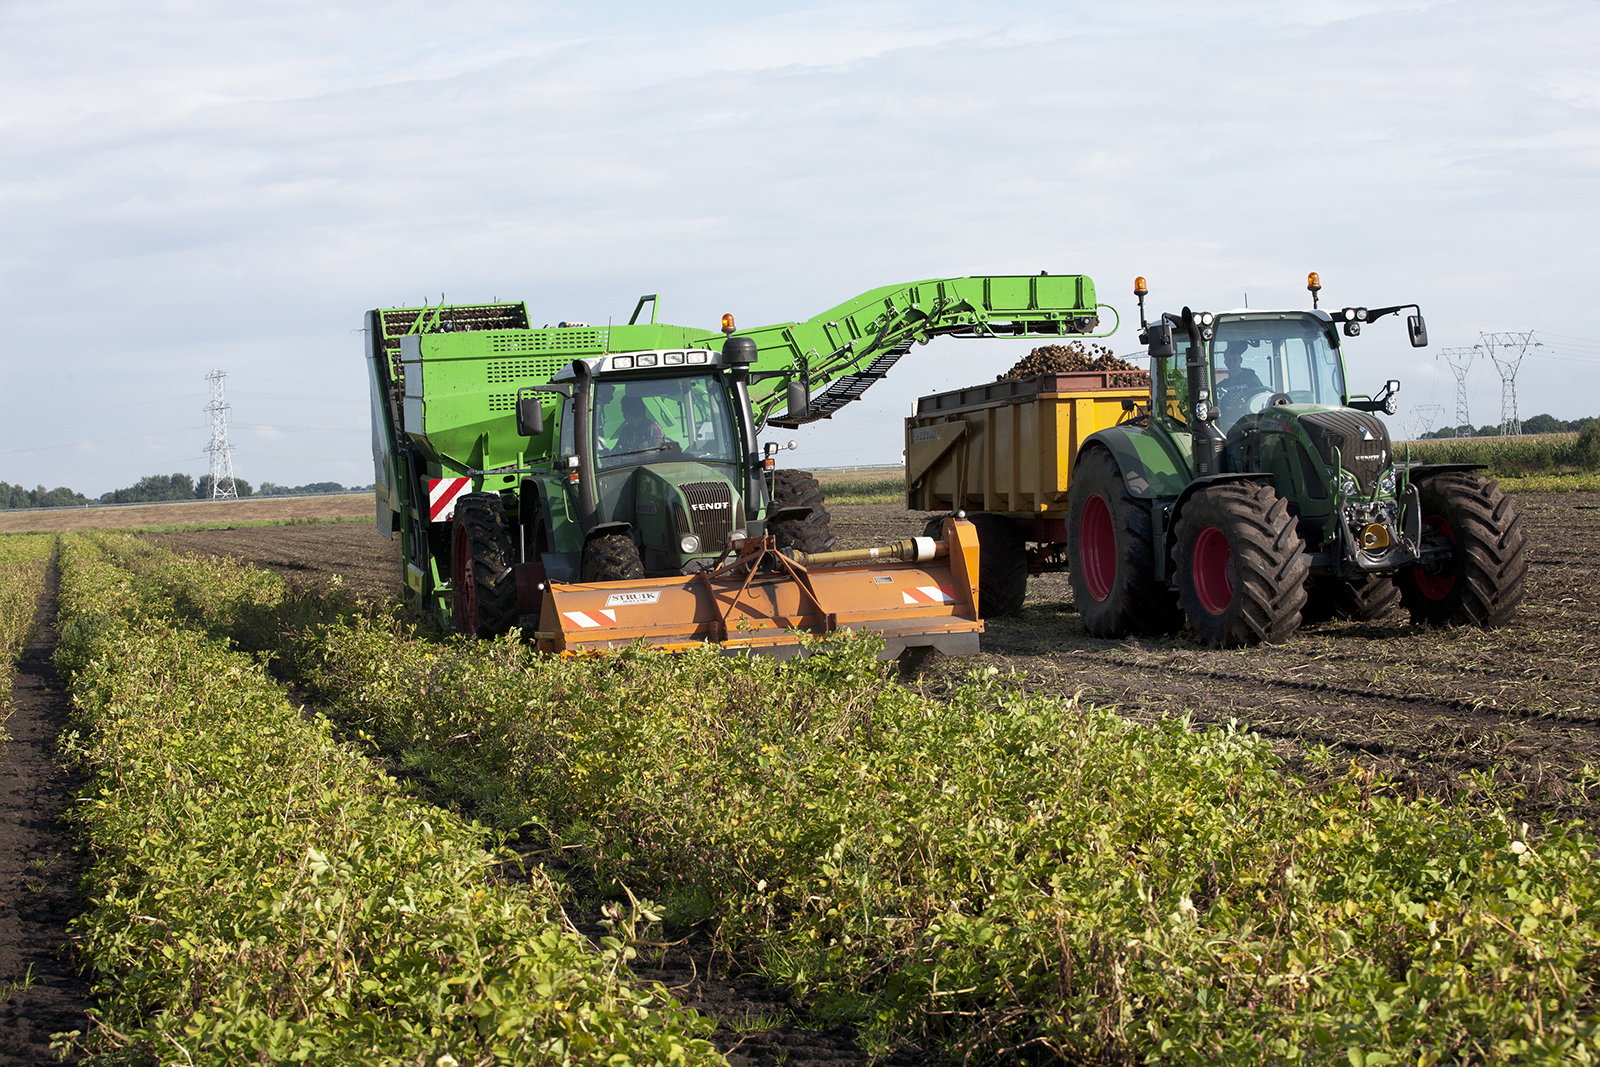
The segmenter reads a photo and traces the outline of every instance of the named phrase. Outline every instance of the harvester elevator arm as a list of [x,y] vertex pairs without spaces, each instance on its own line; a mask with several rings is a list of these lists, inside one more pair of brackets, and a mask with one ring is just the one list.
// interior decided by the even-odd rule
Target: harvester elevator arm
[[[859,397],[886,374],[914,343],[925,343],[934,336],[981,337],[1099,337],[1116,330],[1099,331],[1099,308],[1092,280],[1086,276],[1041,274],[1037,276],[982,276],[925,280],[875,289],[802,322],[780,323],[737,332],[756,341],[759,353],[749,389],[758,424],[792,427],[827,417]],[[807,390],[823,388],[800,417],[774,413],[785,403],[789,382],[802,382]]]

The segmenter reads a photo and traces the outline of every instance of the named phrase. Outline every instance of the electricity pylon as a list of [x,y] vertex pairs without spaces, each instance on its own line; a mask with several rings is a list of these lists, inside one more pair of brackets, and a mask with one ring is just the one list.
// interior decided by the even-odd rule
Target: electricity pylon
[[227,375],[225,371],[217,369],[206,376],[211,385],[211,400],[205,410],[211,415],[211,441],[206,450],[210,457],[211,499],[237,499],[231,456],[232,446],[227,437],[227,414],[229,406],[224,399],[224,380]]
[[1502,413],[1500,431],[1502,436],[1521,435],[1521,425],[1518,415],[1515,390],[1515,376],[1530,347],[1538,346],[1532,331],[1521,333],[1506,332],[1492,333],[1480,333],[1481,343],[1502,378]]
[[1472,427],[1468,406],[1466,383],[1468,371],[1476,351],[1475,347],[1442,349],[1439,353],[1453,372],[1456,383],[1456,404],[1455,425],[1457,436],[1462,425]]

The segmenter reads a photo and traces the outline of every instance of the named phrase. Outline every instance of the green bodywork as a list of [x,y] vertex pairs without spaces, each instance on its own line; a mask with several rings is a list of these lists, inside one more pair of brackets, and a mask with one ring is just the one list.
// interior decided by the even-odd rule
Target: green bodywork
[[[552,578],[581,550],[595,523],[628,523],[642,549],[648,571],[678,572],[693,561],[676,547],[671,509],[694,506],[677,487],[725,481],[747,524],[761,524],[772,507],[754,434],[766,425],[790,427],[829,417],[883,377],[912,345],[936,337],[1079,337],[1104,335],[1093,283],[1081,274],[930,279],[871,290],[803,321],[771,324],[732,332],[755,343],[757,359],[739,372],[718,362],[725,332],[661,323],[657,297],[641,297],[626,325],[533,327],[528,307],[520,303],[377,309],[367,315],[367,346],[379,530],[401,537],[408,588],[420,608],[450,622],[448,523],[429,520],[429,487],[435,479],[471,478],[471,491],[499,493],[512,526],[525,541],[538,528],[539,545],[518,544],[519,561],[551,554]],[[583,360],[601,383],[618,353],[682,353],[711,352],[710,362],[696,369],[679,365],[672,375],[711,375],[735,411],[736,456],[728,463],[649,462],[595,475],[599,510],[586,530],[572,470],[573,381],[556,384],[568,393],[538,392],[544,431],[533,438],[518,434],[515,410],[519,390],[550,386],[557,374]],[[788,410],[794,385],[805,399],[799,411]],[[708,544],[698,556],[715,559],[724,546]]]

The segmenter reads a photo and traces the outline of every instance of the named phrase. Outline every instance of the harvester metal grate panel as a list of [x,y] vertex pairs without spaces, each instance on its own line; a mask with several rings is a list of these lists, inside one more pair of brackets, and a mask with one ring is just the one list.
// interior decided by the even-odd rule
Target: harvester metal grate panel
[[720,549],[726,545],[728,536],[733,528],[733,496],[727,482],[710,482],[684,483],[681,488],[690,510],[694,533],[698,535],[705,550]]
[[487,409],[492,412],[509,412],[515,410],[515,394],[511,393],[488,394]]
[[491,350],[497,353],[530,352],[545,352],[604,351],[608,331],[596,328],[556,328],[545,330],[535,330],[524,333],[510,333],[493,337],[489,340]]
[[1390,460],[1390,438],[1382,421],[1368,413],[1352,411],[1311,412],[1299,420],[1324,461],[1331,469],[1334,463],[1334,451],[1338,450],[1345,469],[1355,476],[1363,492],[1370,493],[1377,479]]
[[540,382],[547,381],[571,360],[561,357],[537,358],[493,360],[486,363],[486,382],[491,385],[511,383],[525,379],[535,379]]

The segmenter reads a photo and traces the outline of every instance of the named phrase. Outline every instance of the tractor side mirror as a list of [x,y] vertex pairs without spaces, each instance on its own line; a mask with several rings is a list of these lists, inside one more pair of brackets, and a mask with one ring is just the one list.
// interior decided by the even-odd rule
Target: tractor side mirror
[[1172,325],[1166,322],[1150,323],[1146,330],[1148,346],[1148,355],[1154,359],[1174,358],[1175,352]]
[[1428,337],[1424,317],[1419,313],[1407,317],[1407,328],[1411,346],[1418,348],[1428,346]]
[[518,434],[524,437],[536,437],[544,434],[544,422],[542,404],[539,396],[535,392],[518,396],[515,406],[516,425]]
[[791,379],[787,387],[787,406],[786,419],[794,419],[804,417],[809,411],[809,390],[805,382]]

